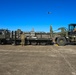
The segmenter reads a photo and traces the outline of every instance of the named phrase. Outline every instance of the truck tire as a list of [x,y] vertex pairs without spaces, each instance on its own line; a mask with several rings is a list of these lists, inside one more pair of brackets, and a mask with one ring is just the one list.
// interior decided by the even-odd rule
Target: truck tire
[[31,42],[32,45],[37,45],[37,42]]
[[11,43],[14,47],[16,45],[14,41]]
[[46,42],[41,42],[40,45],[46,45]]
[[4,39],[3,41],[2,39],[0,42],[1,45],[4,45],[5,43]]
[[65,46],[66,45],[66,41],[65,37],[58,37],[57,40],[57,44],[60,46]]
[[0,46],[1,44],[1,39],[0,41]]

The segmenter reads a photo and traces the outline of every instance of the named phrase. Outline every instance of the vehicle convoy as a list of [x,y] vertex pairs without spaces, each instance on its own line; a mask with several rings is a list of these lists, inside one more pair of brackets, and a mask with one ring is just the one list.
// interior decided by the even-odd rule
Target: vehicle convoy
[[[0,29],[0,44],[9,44],[16,45],[21,44],[21,35],[23,32],[25,36],[25,40],[23,41],[25,41],[25,45],[32,45],[30,44],[35,45],[41,45],[52,44],[53,42],[59,45],[59,46],[63,46],[69,43],[76,43],[76,24],[69,24],[68,29],[67,29],[64,27],[59,28],[57,29],[62,31],[55,33],[54,32],[52,29],[52,26],[50,26],[50,32],[49,33],[41,32],[36,32],[33,30],[29,32],[24,32],[19,29],[15,31],[11,31],[7,29]],[[53,39],[54,37],[54,41]]]
[[69,24],[68,27],[68,29],[64,28],[66,27],[62,27],[57,29],[62,31],[59,33],[57,33],[59,36],[55,38],[55,42],[60,46],[63,46],[70,43],[71,45],[71,43],[76,44],[76,24]]
[[6,29],[0,29],[0,44],[11,44],[16,45],[21,44],[21,34],[24,33],[25,35],[25,43],[26,45],[30,44],[35,45],[40,45],[38,44],[42,45],[51,44],[52,43],[52,39],[50,35],[50,33],[40,32],[33,32],[35,31],[28,32],[24,32],[19,29],[16,31],[10,31]]

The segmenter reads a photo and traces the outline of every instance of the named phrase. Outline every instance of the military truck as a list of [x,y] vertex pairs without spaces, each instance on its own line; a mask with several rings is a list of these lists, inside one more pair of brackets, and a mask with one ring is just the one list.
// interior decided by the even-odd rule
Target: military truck
[[16,45],[21,44],[21,34],[24,33],[25,35],[25,44],[28,45],[28,44],[31,45],[31,44],[34,45],[42,45],[51,44],[52,43],[52,39],[50,35],[50,33],[40,32],[31,31],[29,32],[24,32],[19,29],[15,31],[11,31],[7,29],[0,29],[0,44],[9,44]]
[[76,44],[76,24],[69,24],[68,27],[68,29],[64,28],[66,27],[62,27],[57,29],[62,31],[57,33],[58,35],[55,39],[56,44],[60,45],[58,46],[63,46],[67,44],[72,44],[70,43]]
[[[30,44],[35,45],[41,45],[52,44],[53,42],[54,41],[55,41],[55,43],[59,45],[59,46],[63,46],[67,44],[72,43],[76,44],[76,24],[69,24],[68,27],[68,29],[64,27],[59,28],[57,29],[62,31],[61,32],[55,33],[53,32],[52,27],[51,25],[50,28],[50,32],[49,33],[43,32],[35,32],[34,30],[29,32],[24,32],[25,35],[25,44],[28,45],[32,45]],[[11,31],[7,29],[0,29],[0,44],[13,44],[14,45],[21,44],[21,37],[20,37],[22,32],[24,31],[22,31],[19,29],[15,31]],[[53,40],[54,37],[56,39]]]
[[50,33],[40,32],[32,32],[34,31],[26,33],[25,32],[26,38],[26,44],[39,45],[43,45],[52,44],[52,38],[50,37]]
[[0,44],[4,44],[8,41],[10,41],[10,31],[9,30],[1,29],[0,30]]
[[11,31],[7,29],[0,29],[0,44],[13,44],[13,45],[17,44],[21,42],[20,35],[21,31],[17,30],[18,31]]

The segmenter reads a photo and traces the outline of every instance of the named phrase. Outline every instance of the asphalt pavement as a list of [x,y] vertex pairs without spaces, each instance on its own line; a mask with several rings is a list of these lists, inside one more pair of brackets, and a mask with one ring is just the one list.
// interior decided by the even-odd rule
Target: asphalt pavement
[[52,46],[22,46],[24,47],[20,46],[16,46],[4,45],[0,45],[0,75],[76,75],[76,46],[70,46],[72,45],[64,46],[54,46],[56,45]]

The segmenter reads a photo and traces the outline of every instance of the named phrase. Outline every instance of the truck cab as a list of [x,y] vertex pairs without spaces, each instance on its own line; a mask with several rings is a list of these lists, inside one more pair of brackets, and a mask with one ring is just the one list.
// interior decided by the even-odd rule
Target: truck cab
[[[67,44],[67,43],[72,44],[70,43],[76,44],[76,24],[69,24],[68,26],[68,30],[65,31],[65,36],[61,36],[56,38],[56,42],[59,46],[63,46]],[[62,32],[61,35],[63,35]]]
[[76,24],[70,24],[68,28],[69,28],[69,32],[73,32],[76,27]]
[[10,40],[10,31],[6,29],[0,29],[0,44],[3,44],[7,42],[7,40]]
[[70,24],[69,27],[68,33],[69,41],[73,43],[76,43],[76,24]]

